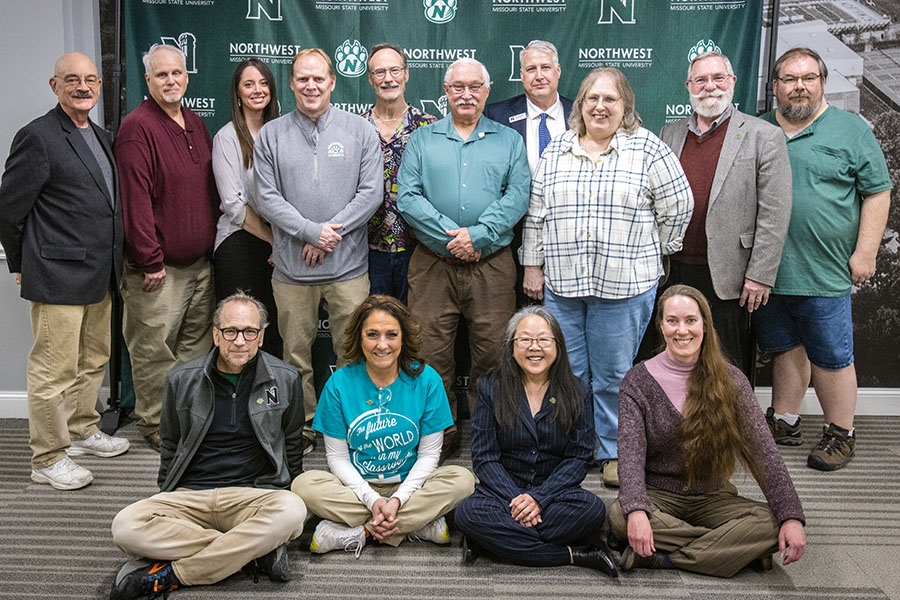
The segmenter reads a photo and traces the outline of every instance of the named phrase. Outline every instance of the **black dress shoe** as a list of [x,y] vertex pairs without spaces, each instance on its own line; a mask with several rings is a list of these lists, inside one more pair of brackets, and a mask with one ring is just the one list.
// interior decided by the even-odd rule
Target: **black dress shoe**
[[450,457],[458,454],[460,447],[460,439],[458,434],[452,433],[444,436],[441,452],[439,460],[439,465],[444,463]]
[[614,578],[618,576],[618,572],[614,562],[607,552],[596,546],[571,547],[573,564],[598,570],[609,576]]
[[668,554],[661,552],[654,552],[646,557],[639,556],[629,545],[623,553],[621,558],[620,565],[621,571],[626,572],[635,569],[671,569],[674,568],[668,558]]
[[467,538],[467,536],[463,535],[461,541],[463,561],[463,564],[470,565],[474,563],[477,558],[481,555],[481,548],[475,543]]
[[753,560],[749,565],[752,570],[759,572],[767,572],[773,570],[774,566],[772,556],[770,555],[765,555]]

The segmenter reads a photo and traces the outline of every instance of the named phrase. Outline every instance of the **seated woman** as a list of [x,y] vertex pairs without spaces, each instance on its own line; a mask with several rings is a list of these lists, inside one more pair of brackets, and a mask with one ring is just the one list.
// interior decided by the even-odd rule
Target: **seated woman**
[[601,499],[580,487],[593,459],[593,403],[590,395],[571,371],[559,323],[543,306],[528,306],[515,314],[508,325],[498,366],[479,382],[478,396],[472,420],[472,461],[480,482],[474,493],[455,509],[455,524],[466,536],[465,562],[473,561],[475,548],[482,547],[503,561],[530,566],[552,566],[572,564],[594,568],[614,577],[618,574],[613,562],[604,550],[587,542],[598,537],[607,512]]
[[315,530],[309,550],[321,554],[338,548],[360,553],[368,536],[397,547],[407,535],[439,544],[450,544],[444,516],[474,490],[474,478],[471,472],[459,466],[437,466],[443,439],[443,430],[453,423],[446,394],[439,374],[419,359],[420,327],[403,304],[390,296],[371,295],[355,310],[345,331],[343,350],[349,364],[332,374],[320,396],[312,427],[323,434],[329,471],[307,471],[296,478],[290,488],[306,502],[309,512],[323,518]]
[[[677,568],[713,576],[730,577],[749,564],[765,569],[771,568],[771,554],[779,549],[785,565],[800,559],[805,551],[804,517],[801,504],[783,461],[773,441],[751,386],[739,369],[727,363],[720,346],[706,298],[694,288],[680,284],[667,289],[658,300],[656,323],[665,342],[665,351],[629,370],[620,389],[619,450],[620,489],[618,499],[610,508],[611,533],[628,544],[619,567],[625,572],[633,568]],[[730,481],[737,458],[760,485],[768,504],[739,497]]]

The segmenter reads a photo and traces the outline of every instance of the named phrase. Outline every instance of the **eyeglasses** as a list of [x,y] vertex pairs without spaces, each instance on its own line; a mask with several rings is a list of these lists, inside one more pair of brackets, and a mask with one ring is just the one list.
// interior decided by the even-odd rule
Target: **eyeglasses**
[[712,81],[717,86],[721,86],[726,82],[732,79],[734,77],[726,73],[720,73],[709,76],[699,76],[688,81],[691,84],[695,87],[704,87],[708,82]]
[[618,96],[602,96],[592,95],[584,98],[583,104],[586,108],[590,109],[595,107],[599,104],[601,104],[605,107],[609,107],[615,105],[622,98]]
[[68,75],[64,77],[56,76],[55,77],[63,80],[64,84],[67,88],[73,88],[78,86],[83,82],[90,87],[96,87],[100,82],[99,76],[91,75],[83,77],[75,75]]
[[804,85],[810,85],[820,80],[821,74],[816,74],[810,73],[799,77],[789,75],[782,77],[776,77],[775,79],[781,82],[787,86],[794,86],[798,81],[802,81]]
[[379,389],[377,397],[378,402],[378,406],[379,412],[386,412],[385,406],[391,402],[392,396],[391,390],[388,388]]
[[455,94],[462,94],[467,88],[471,93],[475,94],[479,93],[486,85],[483,83],[473,83],[468,85],[459,83],[455,83],[447,85]]
[[261,330],[258,328],[247,328],[243,329],[231,328],[226,328],[222,329],[217,327],[225,341],[234,342],[237,338],[238,334],[242,335],[244,340],[248,342],[256,341]]
[[369,74],[374,78],[372,79],[380,80],[384,79],[388,73],[395,78],[399,77],[403,72],[406,69],[402,67],[392,67],[388,69],[378,69],[373,71],[369,71]]
[[544,338],[518,337],[513,340],[520,349],[527,350],[536,342],[541,349],[548,349],[553,346],[556,338]]

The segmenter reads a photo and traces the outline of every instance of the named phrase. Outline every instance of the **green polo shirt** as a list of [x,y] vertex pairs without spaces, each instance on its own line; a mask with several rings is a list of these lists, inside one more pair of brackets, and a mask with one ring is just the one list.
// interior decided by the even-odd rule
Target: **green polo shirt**
[[485,257],[509,245],[512,240],[514,225],[524,216],[529,204],[530,173],[524,141],[516,131],[482,116],[467,140],[460,138],[449,115],[435,123],[418,129],[409,137],[398,175],[398,208],[415,231],[417,239],[438,255],[449,256],[446,245],[453,239],[444,232],[466,226],[474,246]]
[[[884,155],[869,126],[857,115],[830,106],[813,123],[792,138],[786,138],[792,172],[793,200],[789,229],[773,292],[784,295],[819,296],[840,296],[851,288],[849,260],[855,249],[859,229],[861,202],[864,197],[892,188]],[[778,126],[774,111],[761,117]]]

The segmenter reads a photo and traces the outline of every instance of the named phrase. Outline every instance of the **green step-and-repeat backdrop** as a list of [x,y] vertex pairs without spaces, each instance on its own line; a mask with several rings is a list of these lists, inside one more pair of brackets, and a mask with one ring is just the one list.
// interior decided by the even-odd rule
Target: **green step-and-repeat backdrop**
[[[183,104],[204,118],[211,135],[230,120],[229,86],[235,66],[251,56],[266,61],[275,75],[282,114],[296,107],[289,85],[291,59],[301,48],[320,47],[331,57],[338,75],[331,103],[349,112],[363,113],[375,100],[365,72],[370,48],[383,41],[404,48],[410,70],[406,101],[438,117],[447,114],[447,100],[441,88],[445,69],[458,58],[471,57],[485,64],[493,80],[488,103],[521,94],[518,53],[532,39],[548,40],[558,47],[562,73],[558,91],[573,99],[584,76],[597,66],[612,66],[624,71],[635,91],[637,108],[648,129],[658,132],[663,125],[691,114],[685,82],[690,57],[706,50],[720,50],[730,58],[738,76],[734,103],[755,113],[763,0],[128,0],[125,4],[126,110],[133,110],[147,95],[141,56],[155,42],[179,46],[186,55],[190,81]],[[323,312],[313,353],[317,388],[321,388],[334,367],[327,317]],[[458,392],[468,387],[468,359],[465,347],[457,344]]]

